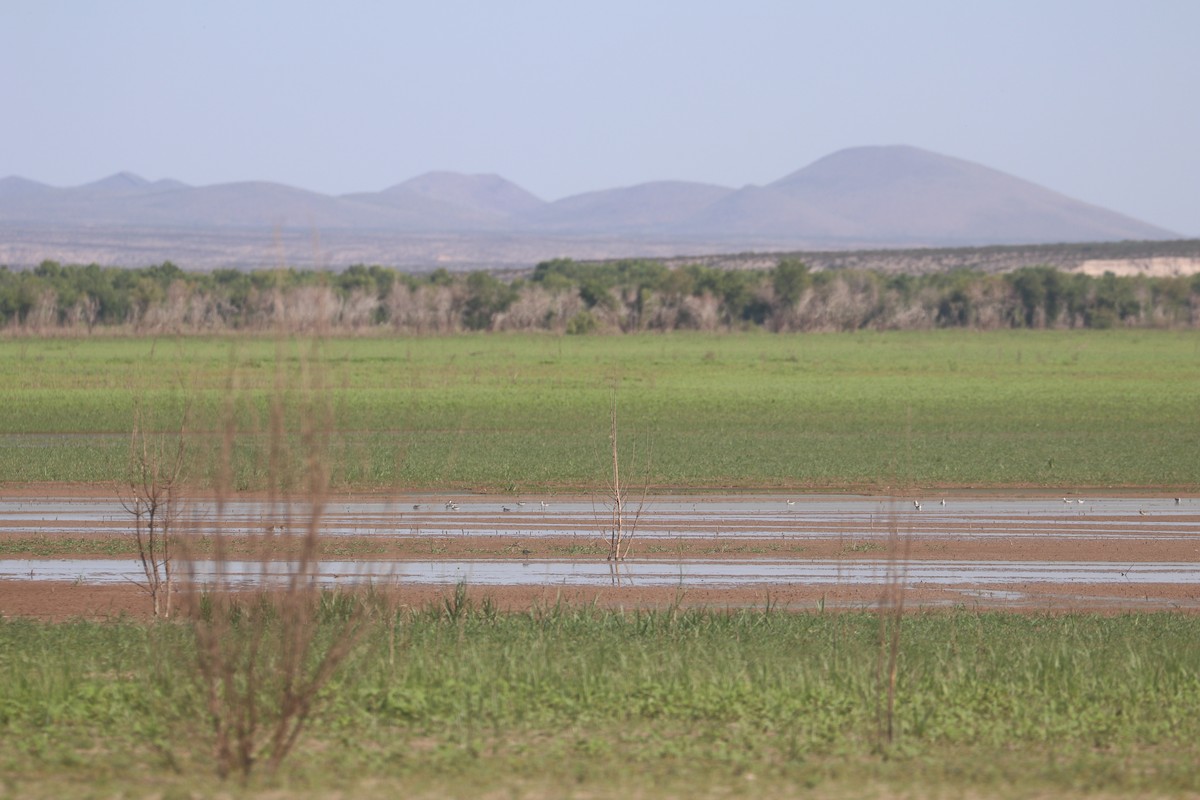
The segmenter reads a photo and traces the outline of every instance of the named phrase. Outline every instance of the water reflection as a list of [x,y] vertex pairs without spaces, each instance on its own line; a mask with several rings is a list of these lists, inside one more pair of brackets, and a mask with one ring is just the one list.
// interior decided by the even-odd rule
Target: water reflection
[[[1200,571],[1195,564],[1180,562],[1141,563],[1134,565],[1099,562],[1068,562],[912,561],[893,563],[883,560],[827,561],[767,560],[607,561],[531,560],[439,560],[435,561],[321,561],[314,577],[320,584],[330,586],[364,583],[466,584],[482,586],[517,586],[522,585],[595,587],[604,585],[746,587],[768,584],[792,585],[885,584],[897,575],[909,587],[1036,583],[1073,584],[1200,584]],[[91,584],[109,584],[139,580],[140,564],[132,560],[94,559],[27,560],[0,559],[0,580],[78,581]],[[290,574],[287,562],[275,562],[265,567],[257,562],[229,561],[220,573],[213,562],[197,562],[194,575],[201,582],[213,582],[219,578],[235,584],[252,585],[281,581]]]
[[[638,539],[691,538],[871,539],[894,535],[924,537],[1116,539],[1132,536],[1150,540],[1200,539],[1200,501],[1186,498],[1177,504],[1173,498],[1039,498],[1001,497],[956,499],[924,498],[918,509],[913,499],[823,495],[784,499],[779,497],[655,498],[647,503],[638,520]],[[451,505],[444,496],[406,496],[393,501],[353,500],[332,502],[324,509],[322,533],[331,536],[455,536],[492,535],[528,538],[602,535],[611,514],[601,502],[557,499],[543,506],[538,499],[457,497]],[[131,522],[117,501],[47,499],[0,500],[0,532],[55,535],[127,531]],[[304,502],[271,506],[252,502],[227,503],[220,513],[212,503],[192,502],[183,520],[191,531],[208,534],[219,528],[236,535],[262,533],[302,522],[311,511]]]

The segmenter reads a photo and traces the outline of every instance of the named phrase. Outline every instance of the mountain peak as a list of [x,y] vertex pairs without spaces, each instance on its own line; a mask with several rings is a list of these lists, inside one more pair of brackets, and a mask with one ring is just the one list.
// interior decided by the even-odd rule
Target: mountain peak
[[523,213],[544,205],[544,201],[513,183],[496,174],[466,174],[447,171],[430,171],[384,190],[381,194],[392,195],[415,195],[456,207],[505,216]]
[[125,191],[142,189],[150,185],[149,181],[131,172],[122,171],[80,187],[85,189],[105,191]]
[[840,221],[836,228],[845,236],[860,240],[902,243],[985,244],[1179,238],[1176,234],[1125,216],[1078,201],[1022,179],[972,162],[905,145],[853,147],[830,154],[765,187],[801,207],[811,207]]
[[862,146],[843,149],[826,156],[772,183],[770,187],[787,188],[803,185],[823,185],[835,184],[843,188],[851,186],[876,187],[902,181],[955,179],[983,173],[1002,174],[977,164],[908,145],[890,145],[886,146]]

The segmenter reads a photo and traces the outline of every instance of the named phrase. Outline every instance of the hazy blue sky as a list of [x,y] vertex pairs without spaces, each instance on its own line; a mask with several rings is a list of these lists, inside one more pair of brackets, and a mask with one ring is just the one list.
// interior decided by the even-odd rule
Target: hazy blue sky
[[651,0],[508,2],[163,2],[0,0],[0,177],[13,174],[60,186],[83,184],[121,170],[198,185],[259,178],[329,193],[382,189],[431,169],[498,173],[546,199],[660,179],[683,179],[735,186],[767,183],[841,148],[867,144],[909,144],[985,164],[1075,197],[1190,235],[1200,235],[1200,3],[1192,0],[995,0],[655,2]]

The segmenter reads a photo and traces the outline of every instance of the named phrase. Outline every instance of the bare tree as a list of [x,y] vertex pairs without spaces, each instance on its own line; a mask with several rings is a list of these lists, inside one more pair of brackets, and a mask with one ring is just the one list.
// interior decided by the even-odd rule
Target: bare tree
[[33,333],[42,333],[47,332],[56,327],[58,323],[58,294],[52,289],[46,289],[39,293],[33,306],[25,317],[25,327]]
[[73,329],[84,325],[88,333],[91,333],[98,317],[99,303],[91,294],[83,294],[67,313],[66,323]]
[[133,533],[145,581],[142,586],[151,597],[154,617],[167,617],[171,615],[174,584],[173,549],[176,523],[179,518],[183,502],[180,492],[186,448],[183,423],[177,439],[170,443],[163,437],[147,432],[140,406],[135,411],[131,436],[128,472],[121,503],[126,512],[131,515],[134,525]]

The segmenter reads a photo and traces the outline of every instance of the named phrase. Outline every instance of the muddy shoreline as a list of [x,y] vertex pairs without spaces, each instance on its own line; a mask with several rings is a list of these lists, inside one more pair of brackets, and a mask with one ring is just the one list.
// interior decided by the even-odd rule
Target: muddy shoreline
[[[798,613],[829,613],[837,611],[876,611],[886,606],[885,594],[877,586],[814,587],[780,584],[769,589],[727,588],[612,587],[590,588],[519,586],[468,588],[473,603],[491,602],[501,612],[525,612],[550,609],[559,604],[631,611],[700,608],[722,611],[753,609]],[[1136,611],[1181,611],[1200,614],[1200,588],[1166,584],[1129,586],[1100,585],[1036,586],[1019,584],[981,589],[907,589],[903,596],[905,612],[912,613],[945,611],[950,609],[1026,613],[1126,613]],[[73,619],[110,620],[151,618],[149,597],[135,585],[95,586],[70,582],[0,581],[0,617],[61,621]],[[400,609],[440,609],[443,600],[453,596],[454,586],[414,585],[389,588],[383,592],[387,601]],[[998,602],[998,596],[1021,595],[1021,601]]]

